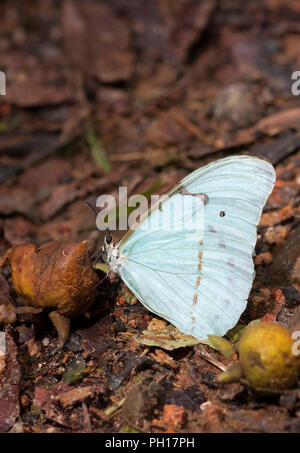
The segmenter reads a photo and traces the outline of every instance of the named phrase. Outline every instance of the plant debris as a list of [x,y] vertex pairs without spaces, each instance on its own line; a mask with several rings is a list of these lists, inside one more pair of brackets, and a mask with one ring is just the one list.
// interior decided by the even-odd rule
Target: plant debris
[[[97,0],[33,1],[2,0],[0,7],[1,44],[0,49],[1,70],[6,74],[6,94],[0,99],[0,431],[32,433],[92,433],[300,432],[300,381],[293,378],[294,387],[286,389],[255,388],[244,381],[222,385],[216,381],[234,365],[237,378],[240,373],[238,353],[233,350],[243,336],[270,323],[281,325],[292,334],[300,330],[299,312],[300,124],[299,96],[292,95],[293,72],[300,70],[299,4],[294,0],[276,0],[243,2],[206,0],[112,1]],[[85,205],[97,206],[98,195],[108,194],[118,198],[118,187],[127,187],[128,194],[164,194],[190,172],[216,159],[239,153],[258,154],[272,162],[276,171],[276,184],[262,215],[255,252],[255,278],[246,309],[238,323],[223,339],[214,338],[201,342],[185,335],[146,309],[98,259],[106,232],[97,230],[94,212]],[[126,231],[115,231],[113,235],[117,242]]]
[[3,260],[3,266],[7,265],[11,266],[13,286],[15,290],[24,304],[36,308],[46,308],[51,310],[49,316],[57,330],[59,337],[59,344],[62,348],[69,335],[69,320],[87,311],[93,302],[96,295],[95,288],[98,279],[89,260],[86,241],[78,244],[68,242],[62,243],[49,242],[39,247],[29,243],[16,246],[8,250]]

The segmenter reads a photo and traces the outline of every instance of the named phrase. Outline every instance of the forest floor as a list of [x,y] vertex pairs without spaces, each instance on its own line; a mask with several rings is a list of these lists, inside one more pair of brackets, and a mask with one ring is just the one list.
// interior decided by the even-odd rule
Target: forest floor
[[[96,228],[94,215],[85,202],[95,205],[98,196],[105,193],[117,196],[119,186],[128,187],[128,194],[164,193],[189,172],[215,159],[237,153],[258,154],[270,160],[276,168],[277,182],[263,213],[259,227],[255,261],[256,275],[247,308],[240,321],[245,325],[254,319],[275,320],[288,327],[300,301],[300,226],[300,97],[292,94],[292,73],[300,68],[300,4],[295,0],[251,0],[247,2],[209,0],[105,1],[6,0],[0,4],[0,64],[7,77],[7,95],[0,98],[0,257],[11,247],[26,242],[42,244],[48,241],[87,241],[91,255],[98,255],[104,236]],[[168,350],[159,346],[148,346],[136,340],[155,317],[128,292],[120,281],[107,279],[99,286],[96,300],[88,312],[72,322],[70,338],[63,349],[58,348],[56,333],[46,314],[21,314],[14,324],[3,326],[7,341],[6,369],[1,379],[0,402],[0,432],[300,432],[300,390],[266,396],[258,396],[240,383],[221,386],[214,381],[221,370],[204,357],[205,352],[227,367],[231,362],[205,344]],[[0,304],[21,305],[12,287],[10,273],[4,269],[0,275]],[[158,332],[166,326],[161,319],[154,322]]]

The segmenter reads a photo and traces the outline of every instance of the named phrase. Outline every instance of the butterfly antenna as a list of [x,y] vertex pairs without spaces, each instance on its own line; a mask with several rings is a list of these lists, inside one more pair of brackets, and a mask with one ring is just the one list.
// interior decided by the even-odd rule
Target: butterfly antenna
[[95,208],[91,203],[87,202],[86,201],[86,205],[87,205],[91,208],[97,218],[97,216],[98,214]]
[[[92,264],[95,265],[99,260],[99,259],[103,257],[103,251],[101,251],[100,254],[98,254],[96,258],[93,262]],[[104,260],[101,261],[104,262]]]

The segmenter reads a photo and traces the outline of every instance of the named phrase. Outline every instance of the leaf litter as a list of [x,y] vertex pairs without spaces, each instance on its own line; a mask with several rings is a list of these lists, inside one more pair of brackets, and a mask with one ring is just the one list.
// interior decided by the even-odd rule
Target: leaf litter
[[[52,1],[27,9],[19,1],[2,1],[0,22],[4,38],[0,51],[2,68],[8,75],[8,95],[0,101],[0,190],[0,249],[2,258],[10,247],[32,242],[38,247],[50,241],[87,241],[91,253],[98,255],[104,236],[95,230],[95,219],[84,203],[93,204],[101,193],[115,194],[119,186],[129,186],[129,193],[163,193],[192,170],[217,158],[240,152],[257,153],[271,160],[276,169],[277,181],[259,226],[255,260],[256,276],[247,307],[238,325],[222,340],[204,343],[184,335],[149,312],[117,281],[108,277],[97,288],[97,297],[87,312],[72,321],[70,338],[63,349],[59,348],[55,330],[45,311],[25,310],[13,287],[9,268],[1,269],[0,328],[6,340],[6,354],[0,377],[0,432],[300,432],[300,401],[299,386],[276,395],[255,395],[243,384],[218,385],[215,378],[237,360],[226,341],[234,345],[245,331],[258,324],[276,321],[295,331],[299,324],[299,252],[298,248],[300,195],[299,100],[290,95],[291,73],[299,68],[299,56],[296,50],[299,11],[294,1],[285,2],[287,14],[282,16],[280,2],[252,2],[246,5],[211,1],[174,3],[164,0],[142,4],[135,0],[106,2],[90,0],[81,4],[73,0],[59,3]],[[106,269],[98,268],[99,279],[104,278]]]

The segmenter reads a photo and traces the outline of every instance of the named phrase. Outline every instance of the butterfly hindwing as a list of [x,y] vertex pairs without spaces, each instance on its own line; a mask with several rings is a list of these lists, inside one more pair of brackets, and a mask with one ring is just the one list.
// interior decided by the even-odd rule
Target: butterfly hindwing
[[[168,200],[148,215],[140,226],[121,242],[120,250],[125,259],[120,272],[121,277],[135,295],[149,310],[158,314],[168,320],[183,332],[204,340],[209,334],[223,335],[236,324],[245,307],[254,276],[253,254],[257,235],[257,227],[263,207],[272,190],[275,179],[275,173],[271,164],[259,158],[247,156],[235,156],[216,161],[195,171],[182,180],[169,194]],[[195,219],[200,205],[196,199],[197,194],[202,195],[203,220],[200,228],[187,232],[184,228],[170,229],[169,212],[176,213],[176,221],[179,226]],[[186,208],[183,215],[178,207],[184,201]]]

